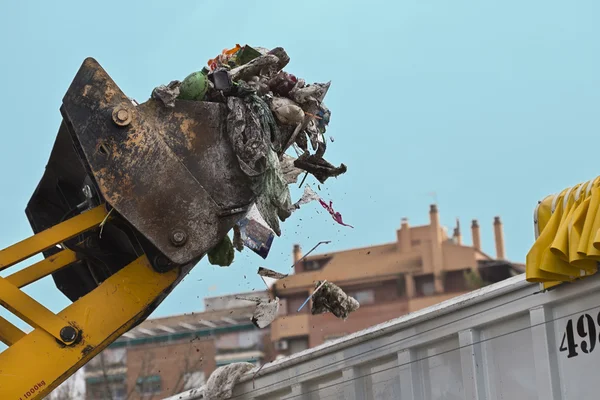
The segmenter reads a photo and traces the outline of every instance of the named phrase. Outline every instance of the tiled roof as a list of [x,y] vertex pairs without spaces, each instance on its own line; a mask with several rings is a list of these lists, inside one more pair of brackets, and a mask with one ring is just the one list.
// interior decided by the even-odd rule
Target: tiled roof
[[[276,291],[299,289],[311,286],[317,280],[324,279],[337,282],[360,280],[394,275],[421,269],[421,255],[419,251],[413,251],[406,253],[399,253],[396,243],[381,245],[307,257],[305,260],[316,261],[331,257],[330,261],[320,270],[300,273],[277,281],[275,285]],[[360,265],[360,268],[347,268],[351,265]]]

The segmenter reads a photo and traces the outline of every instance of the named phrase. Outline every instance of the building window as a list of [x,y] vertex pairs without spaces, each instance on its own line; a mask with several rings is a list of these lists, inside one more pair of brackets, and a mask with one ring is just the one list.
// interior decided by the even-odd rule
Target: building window
[[184,374],[183,378],[184,384],[184,390],[188,390],[201,387],[205,382],[205,375],[203,371],[197,371],[193,372]]
[[284,299],[280,299],[280,305],[278,313],[278,316],[284,316],[288,314],[288,312],[287,299],[283,298]]
[[317,260],[305,260],[303,264],[304,264],[304,271],[312,271],[321,269],[331,260],[331,256],[326,258],[321,258]]
[[375,303],[375,294],[373,289],[364,289],[366,290],[362,290],[351,292],[347,294],[352,297],[358,301],[361,305],[366,305]]
[[162,390],[161,379],[160,375],[153,375],[149,376],[142,377],[137,379],[136,384],[136,388],[138,392],[142,395],[147,395],[160,393]]
[[465,270],[447,271],[445,275],[444,283],[444,287],[446,292],[456,292],[465,291],[469,290],[465,277],[465,273],[467,273],[471,270]]
[[319,262],[317,261],[305,261],[304,263],[304,267],[305,271],[312,271],[320,269],[321,266]]
[[406,295],[406,277],[403,275],[399,275],[396,281],[397,296],[400,297],[405,297]]
[[414,277],[415,283],[415,288],[417,296],[429,296],[435,294],[435,288],[434,277],[432,273],[427,275],[417,276]]
[[98,355],[88,362],[86,366],[86,370],[104,369],[109,368],[115,366],[124,366],[127,362],[127,353],[125,348],[119,348],[115,349],[109,348],[103,351]]
[[127,397],[126,388],[123,384],[118,386],[113,386],[111,389],[112,395],[112,399],[115,400],[126,400]]
[[413,247],[416,246],[420,245],[421,241],[422,240],[413,240],[412,239],[411,244]]
[[101,399],[110,398],[114,400],[125,400],[127,397],[126,388],[124,383],[116,383],[97,382],[86,384],[86,388],[87,398],[92,399]]

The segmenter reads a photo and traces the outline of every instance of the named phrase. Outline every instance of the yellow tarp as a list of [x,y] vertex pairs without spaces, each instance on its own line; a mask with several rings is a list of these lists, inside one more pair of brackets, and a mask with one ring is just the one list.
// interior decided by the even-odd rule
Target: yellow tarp
[[600,256],[600,176],[595,179],[568,188],[557,194],[549,196],[540,202],[536,208],[534,215],[536,240],[526,257],[526,279],[531,282],[540,282],[547,288],[566,282],[571,282],[595,274]]

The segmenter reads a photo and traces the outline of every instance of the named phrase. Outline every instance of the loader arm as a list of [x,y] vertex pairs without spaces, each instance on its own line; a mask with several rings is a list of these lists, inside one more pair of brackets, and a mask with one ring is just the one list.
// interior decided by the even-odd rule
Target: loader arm
[[[61,111],[63,119],[44,174],[26,208],[26,214],[34,232],[33,236],[0,251],[0,270],[8,269],[39,254],[43,256],[41,260],[0,279],[0,304],[34,329],[25,333],[7,320],[0,317],[0,338],[8,347],[0,356],[0,398],[10,400],[41,399],[124,333],[147,318],[150,314],[201,258],[223,238],[253,203],[256,195],[248,178],[241,169],[226,133],[226,107],[222,104],[178,100],[172,109],[152,99],[138,105],[127,97],[95,60],[88,57],[81,66],[63,100]],[[58,289],[73,302],[56,314],[20,289],[51,274]]]
[[[53,255],[26,268],[0,279],[0,304],[34,328],[28,335],[4,319],[0,319],[0,339],[9,347],[0,354],[0,399],[41,399],[121,335],[146,318],[149,314],[172,289],[183,275],[181,266],[165,273],[156,272],[144,254],[115,273],[90,292],[77,300],[56,315],[21,290],[25,286],[71,265],[78,260],[78,254],[66,248]],[[71,236],[97,229],[108,214],[104,204],[12,246],[0,252],[0,263],[4,269],[12,266],[20,259],[27,258],[67,240]]]

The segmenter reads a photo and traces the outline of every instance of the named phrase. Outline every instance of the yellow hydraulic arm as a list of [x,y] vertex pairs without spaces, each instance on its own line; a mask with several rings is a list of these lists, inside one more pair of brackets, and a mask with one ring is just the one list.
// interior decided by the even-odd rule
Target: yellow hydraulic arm
[[[34,329],[27,334],[4,318],[0,318],[0,340],[9,347],[0,354],[0,400],[40,400],[121,335],[145,319],[210,249],[214,248],[244,215],[257,196],[257,184],[242,169],[227,133],[227,108],[224,104],[176,100],[174,108],[151,99],[139,105],[127,97],[93,58],[88,58],[82,64],[66,94],[60,111],[63,119],[44,173],[26,208],[26,214],[35,235],[0,251],[0,270],[6,270],[41,253],[43,259],[0,279],[0,304]],[[25,293],[21,288],[50,275],[60,291],[73,303],[56,314]]]
[[[143,255],[101,283],[96,289],[79,299],[56,315],[21,290],[25,286],[62,269],[76,260],[77,255],[69,249],[64,249],[56,254],[8,276],[0,279],[0,303],[18,317],[34,328],[30,333],[26,334],[5,319],[0,319],[0,338],[8,347],[0,356],[0,398],[21,400],[42,398],[136,323],[145,318],[146,310],[176,282],[181,272],[178,268],[164,273],[155,272],[149,263],[147,257]],[[107,210],[103,204],[94,208],[1,251],[0,256],[0,268],[5,269],[84,232],[97,229],[107,216]]]

